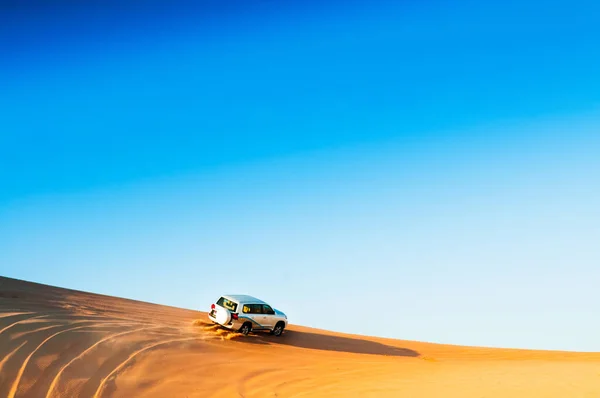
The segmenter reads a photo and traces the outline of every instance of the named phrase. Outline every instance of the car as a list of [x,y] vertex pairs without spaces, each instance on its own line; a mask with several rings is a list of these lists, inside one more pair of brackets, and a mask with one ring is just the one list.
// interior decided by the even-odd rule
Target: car
[[288,324],[288,320],[286,314],[274,308],[270,305],[262,300],[248,295],[234,294],[236,295],[222,295],[216,302],[212,304],[207,317],[214,323],[231,330],[234,330],[246,335],[254,331],[267,331],[276,336],[281,336]]

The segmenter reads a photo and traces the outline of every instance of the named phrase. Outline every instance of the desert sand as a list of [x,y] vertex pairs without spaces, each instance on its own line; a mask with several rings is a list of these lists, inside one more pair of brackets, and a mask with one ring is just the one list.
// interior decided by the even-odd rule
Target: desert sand
[[348,335],[296,326],[292,326],[279,338],[264,334],[243,336],[216,328],[207,322],[206,313],[60,288],[0,277],[0,397],[260,397],[561,397],[600,397],[600,353],[580,353],[499,349],[454,346]]

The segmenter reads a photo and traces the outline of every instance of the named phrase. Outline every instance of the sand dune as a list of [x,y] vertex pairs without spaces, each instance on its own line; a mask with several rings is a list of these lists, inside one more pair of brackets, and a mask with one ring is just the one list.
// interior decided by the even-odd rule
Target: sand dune
[[264,335],[243,337],[207,324],[205,313],[58,288],[0,277],[0,397],[62,397],[378,397],[600,397],[600,353],[579,353],[492,349],[429,344],[409,341],[358,337],[293,326],[280,338]]

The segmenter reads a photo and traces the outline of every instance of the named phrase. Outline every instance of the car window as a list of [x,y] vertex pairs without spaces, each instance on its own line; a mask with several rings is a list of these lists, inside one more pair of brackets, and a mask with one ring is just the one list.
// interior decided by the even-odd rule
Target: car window
[[273,309],[268,305],[263,305],[263,314],[265,314],[274,315],[275,313]]
[[238,304],[234,302],[223,297],[221,297],[217,302],[217,304],[231,311],[235,312],[237,309]]
[[261,314],[262,312],[262,310],[261,305],[257,304],[247,304],[243,306],[243,311],[244,313],[255,314]]

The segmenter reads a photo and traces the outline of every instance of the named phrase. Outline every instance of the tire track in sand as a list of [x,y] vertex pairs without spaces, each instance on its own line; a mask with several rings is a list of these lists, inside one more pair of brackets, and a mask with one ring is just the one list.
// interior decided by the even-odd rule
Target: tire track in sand
[[98,324],[90,325],[85,325],[69,328],[55,333],[48,337],[39,344],[27,357],[23,362],[12,385],[7,398],[14,398],[18,389],[19,384],[23,374],[30,360],[37,351],[45,345],[48,341],[61,334],[71,331],[84,328],[91,327],[102,327],[107,325],[109,323],[102,323]]
[[0,376],[2,373],[2,369],[6,362],[21,348],[28,342],[26,341],[25,341],[22,343],[14,349],[11,352],[4,356],[0,362]]
[[149,345],[134,352],[125,360],[118,365],[105,377],[101,381],[93,397],[94,398],[99,398],[106,385],[106,382],[126,365],[130,361],[135,357],[140,354],[148,350],[158,346],[175,342],[183,341],[196,340],[204,340],[200,337],[187,337],[185,338],[173,339],[160,341]]
[[138,332],[144,330],[156,328],[160,328],[162,326],[152,326],[150,327],[145,327],[126,331],[110,335],[98,341],[92,345],[75,357],[61,368],[53,379],[46,395],[46,398],[50,398],[53,390],[57,385],[61,375],[66,369],[68,367],[77,360],[82,358],[86,354],[93,350],[96,347],[106,341],[128,334]]
[[35,319],[47,317],[52,315],[50,314],[43,314],[45,315],[41,315],[30,317],[16,321],[8,325],[2,329],[0,331],[0,335],[6,331],[7,330],[19,324],[24,323],[30,320]]
[[13,334],[11,337],[12,341],[23,337],[26,336],[44,331],[49,330],[54,328],[63,327],[67,324],[63,323],[60,323],[60,324],[51,325],[43,327],[38,328],[24,332]]
[[0,319],[3,319],[9,317],[22,315],[26,315],[34,313],[35,312],[30,312],[16,311],[16,312],[12,310],[2,310],[2,313],[0,313]]
[[[63,321],[76,320],[74,316],[69,316],[71,315],[61,312],[47,312],[40,315],[33,316],[18,320],[9,324],[0,330],[0,335],[9,329],[17,325],[21,324],[26,323],[31,320],[56,316],[66,315],[68,317],[65,319],[49,319],[49,321],[54,321],[58,322]],[[34,312],[31,312],[27,314],[38,314]],[[86,321],[86,318],[82,319]]]

